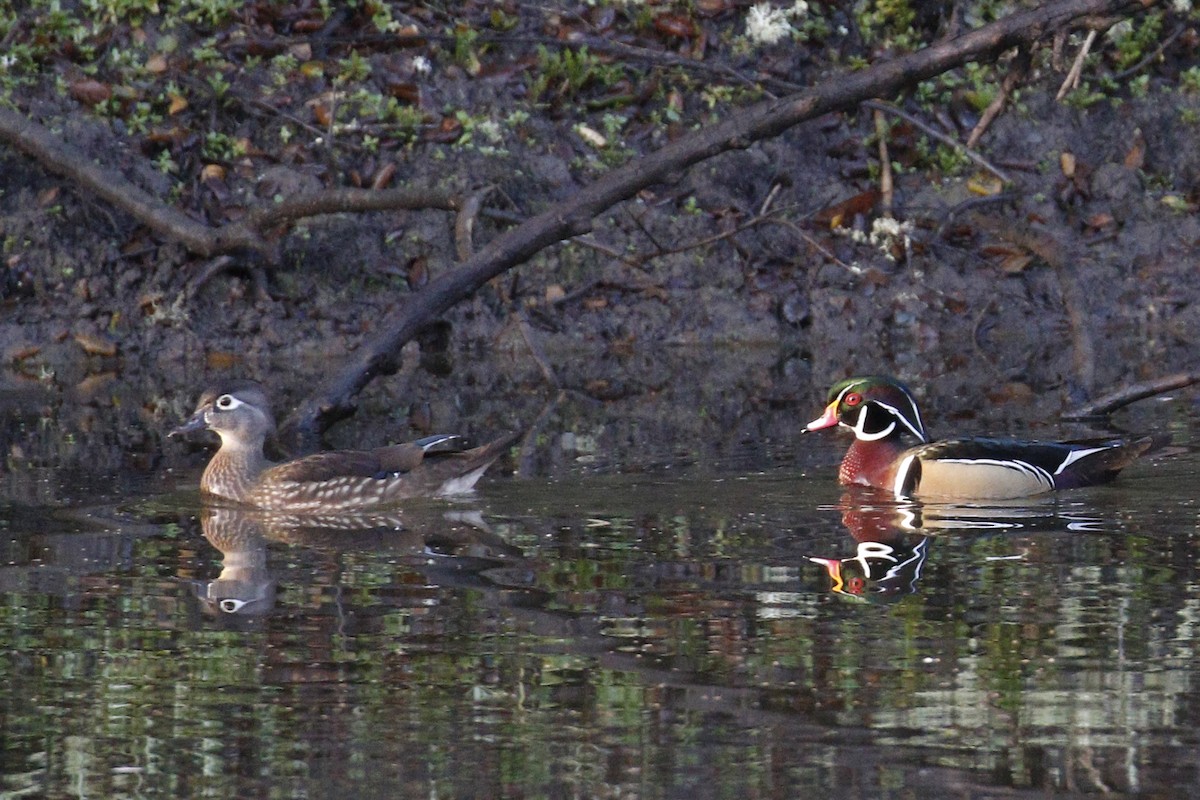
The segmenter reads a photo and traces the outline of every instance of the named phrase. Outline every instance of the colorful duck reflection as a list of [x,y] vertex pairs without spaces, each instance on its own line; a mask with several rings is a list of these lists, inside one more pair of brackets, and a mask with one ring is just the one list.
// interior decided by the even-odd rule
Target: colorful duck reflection
[[926,559],[929,537],[916,532],[911,511],[895,507],[854,506],[843,498],[842,520],[856,543],[855,556],[837,559],[833,558],[811,557],[811,561],[824,566],[832,582],[830,592],[868,602],[893,602],[916,591]]
[[811,561],[824,567],[831,581],[830,592],[865,602],[894,602],[917,591],[927,559],[931,536],[951,534],[964,535],[1030,533],[1037,531],[1060,531],[1083,532],[1101,530],[1104,524],[1100,518],[1084,510],[1067,506],[1054,497],[996,502],[988,505],[926,504],[914,501],[894,501],[880,497],[871,490],[844,493],[838,504],[844,525],[856,544],[854,555],[841,558],[809,557]]

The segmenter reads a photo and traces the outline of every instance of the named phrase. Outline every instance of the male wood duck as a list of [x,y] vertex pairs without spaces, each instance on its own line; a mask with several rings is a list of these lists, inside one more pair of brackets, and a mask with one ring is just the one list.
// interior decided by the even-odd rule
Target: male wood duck
[[179,435],[206,428],[220,435],[221,446],[209,462],[201,478],[202,493],[266,510],[319,514],[370,510],[394,505],[399,501],[419,497],[442,497],[470,491],[484,472],[518,437],[514,433],[473,449],[466,449],[458,435],[431,436],[408,443],[368,450],[325,451],[276,465],[265,458],[263,448],[266,438],[276,430],[266,392],[254,381],[233,381],[204,392],[191,418],[171,434]]
[[1119,472],[1152,447],[1152,437],[1064,443],[985,438],[963,438],[932,442],[927,434],[915,399],[908,387],[891,377],[867,376],[841,380],[830,389],[824,414],[805,427],[810,432],[840,425],[853,431],[855,438],[840,466],[839,481],[848,485],[859,484],[889,490],[897,497],[991,500],[1022,498],[1055,490],[1094,485],[1112,480]]

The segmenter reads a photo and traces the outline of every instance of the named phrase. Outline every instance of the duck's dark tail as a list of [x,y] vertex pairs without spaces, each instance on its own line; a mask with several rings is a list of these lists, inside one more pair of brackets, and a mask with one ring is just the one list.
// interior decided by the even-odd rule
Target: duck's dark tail
[[1147,436],[1142,438],[1109,440],[1094,443],[1086,442],[1077,443],[1054,474],[1055,486],[1060,489],[1074,488],[1110,482],[1125,468],[1141,457],[1166,445],[1169,440],[1167,436]]

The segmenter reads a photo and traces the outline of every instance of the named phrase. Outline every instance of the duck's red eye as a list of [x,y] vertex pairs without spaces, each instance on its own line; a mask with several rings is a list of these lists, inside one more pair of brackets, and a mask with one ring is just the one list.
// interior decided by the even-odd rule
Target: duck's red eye
[[862,397],[860,393],[852,392],[843,397],[843,402],[848,406],[853,407],[859,405],[862,401]]

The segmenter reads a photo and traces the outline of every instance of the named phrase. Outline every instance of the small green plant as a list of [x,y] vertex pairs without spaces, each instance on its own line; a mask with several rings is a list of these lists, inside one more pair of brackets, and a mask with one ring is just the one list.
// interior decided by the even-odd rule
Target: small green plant
[[535,72],[529,88],[530,97],[535,102],[554,98],[565,99],[576,96],[585,89],[598,86],[602,88],[613,85],[622,77],[623,71],[620,65],[606,63],[583,47],[576,49],[569,48],[553,51],[544,46],[538,46],[538,68]]
[[339,62],[337,80],[343,83],[359,83],[370,77],[372,69],[369,61],[362,57],[356,50],[352,50],[349,56]]
[[1200,93],[1200,66],[1194,66],[1180,73],[1180,85],[1183,90],[1190,93]]
[[226,134],[211,130],[206,136],[202,149],[202,153],[205,158],[214,161],[230,161],[245,154],[245,148],[243,143]]
[[1163,19],[1160,13],[1147,14],[1137,25],[1128,19],[1114,26],[1108,35],[1115,45],[1116,55],[1116,63],[1118,70],[1126,69],[1142,61],[1158,44],[1162,32]]
[[881,44],[885,46],[908,50],[914,49],[922,44],[919,36],[912,26],[916,19],[916,12],[907,0],[877,0],[872,4],[864,4],[856,14],[858,23],[865,39],[869,42]]

